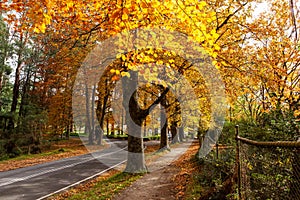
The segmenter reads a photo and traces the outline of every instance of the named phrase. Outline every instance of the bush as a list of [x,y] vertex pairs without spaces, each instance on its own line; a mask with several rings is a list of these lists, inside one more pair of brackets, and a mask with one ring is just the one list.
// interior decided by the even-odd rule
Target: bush
[[72,132],[68,135],[75,137],[79,137],[80,135],[79,134],[75,132]]
[[119,139],[126,140],[128,137],[128,135],[107,135],[105,136],[109,139]]
[[235,125],[237,124],[230,122],[225,122],[224,126],[223,127],[222,133],[219,138],[218,143],[220,144],[231,145],[235,144]]
[[158,135],[154,136],[150,136],[146,137],[143,138],[144,141],[156,140],[160,140],[160,136]]

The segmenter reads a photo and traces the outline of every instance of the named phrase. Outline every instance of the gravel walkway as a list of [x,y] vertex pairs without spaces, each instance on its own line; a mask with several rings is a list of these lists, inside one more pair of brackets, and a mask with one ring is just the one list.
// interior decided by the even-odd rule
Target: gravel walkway
[[140,179],[135,182],[129,187],[127,188],[119,194],[114,197],[113,200],[171,200],[175,199],[176,192],[174,188],[175,188],[176,184],[173,180],[174,176],[181,170],[177,168],[172,162],[178,159],[181,155],[185,153],[192,142],[186,142],[184,143],[175,145],[175,147],[172,147],[170,152],[167,152],[162,156],[157,159],[151,163],[148,167],[149,172]]

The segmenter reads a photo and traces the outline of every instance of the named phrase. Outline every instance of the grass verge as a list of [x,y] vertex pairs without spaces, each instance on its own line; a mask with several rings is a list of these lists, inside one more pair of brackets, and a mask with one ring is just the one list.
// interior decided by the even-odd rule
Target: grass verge
[[143,176],[145,174],[133,174],[122,172],[113,172],[112,171],[113,175],[109,174],[106,178],[101,177],[99,178],[103,180],[96,180],[91,183],[88,183],[76,189],[76,188],[65,193],[49,198],[52,200],[60,200],[64,199],[71,200],[83,200],[81,199],[90,200],[105,200],[112,199],[113,196],[117,194],[122,190],[129,186],[135,181]]
[[59,148],[61,149],[58,149],[50,151],[37,154],[24,154],[14,158],[10,158],[2,161],[18,161],[28,159],[37,158],[41,158],[47,156],[55,155],[60,154],[66,152],[70,152],[73,150],[63,148]]
[[[38,154],[24,154],[14,158],[10,158],[3,160],[0,161],[0,171],[4,171],[11,170],[23,167],[26,167],[47,162],[61,159],[80,155],[84,154],[89,153],[89,152],[85,146],[79,138],[70,138],[70,140],[62,140],[54,142],[51,144],[50,148],[46,149],[42,149],[42,153]],[[99,148],[105,148],[106,145],[100,147],[99,145],[93,145],[88,147],[92,150],[91,151],[95,150],[99,150]]]

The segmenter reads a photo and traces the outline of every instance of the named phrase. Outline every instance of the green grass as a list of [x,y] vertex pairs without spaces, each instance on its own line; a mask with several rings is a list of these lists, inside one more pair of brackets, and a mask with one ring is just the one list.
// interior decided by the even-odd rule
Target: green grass
[[187,200],[191,200],[198,199],[201,197],[201,192],[205,191],[204,190],[204,188],[200,185],[196,183],[194,179],[193,179],[191,183],[188,183],[191,185],[189,185],[185,195],[185,199]]
[[144,137],[144,141],[157,140],[161,139],[160,138],[160,136],[158,135],[154,136],[150,136]]
[[105,135],[107,138],[112,139],[127,139],[128,137],[128,135],[120,135],[117,134],[113,135]]
[[[112,139],[127,139],[128,137],[128,135],[120,135],[117,134],[113,135],[106,135],[107,138]],[[154,136],[148,136],[143,138],[145,142],[146,141],[155,140],[159,140],[160,138],[160,136],[158,135]]]
[[41,158],[45,156],[48,156],[62,153],[63,152],[70,152],[70,150],[63,148],[62,148],[55,150],[51,151],[38,154],[23,154],[19,156],[12,158],[6,157],[5,159],[1,160],[0,159],[0,163],[1,161],[16,160],[16,161],[28,159],[33,158]]
[[72,195],[72,196],[67,198],[67,199],[72,200],[83,200],[81,199],[90,200],[102,200],[111,199],[113,195],[117,194],[119,192],[123,189],[129,186],[135,181],[144,175],[142,174],[133,174],[122,172],[117,174],[116,174],[109,178],[103,181],[98,182],[98,183],[88,190],[77,194]]

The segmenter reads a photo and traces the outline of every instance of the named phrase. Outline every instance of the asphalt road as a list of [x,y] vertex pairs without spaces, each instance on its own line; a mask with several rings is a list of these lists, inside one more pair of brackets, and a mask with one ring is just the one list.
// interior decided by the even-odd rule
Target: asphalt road
[[4,172],[0,172],[0,200],[23,200],[44,199],[52,194],[66,189],[83,181],[105,172],[109,169],[126,162],[127,153],[126,148],[127,141],[119,141],[117,146],[113,143],[108,148],[96,153],[83,155],[60,160],[37,165]]

